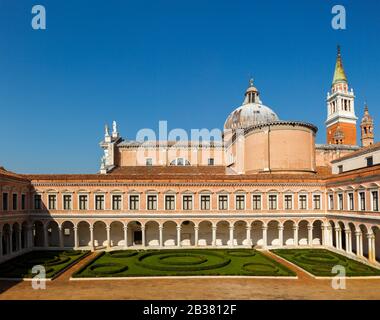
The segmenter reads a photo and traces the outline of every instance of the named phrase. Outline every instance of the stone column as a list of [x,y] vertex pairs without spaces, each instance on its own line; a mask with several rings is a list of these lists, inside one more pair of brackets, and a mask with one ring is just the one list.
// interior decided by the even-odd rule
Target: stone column
[[313,227],[312,225],[308,225],[308,245],[311,246],[313,245]]
[[345,238],[346,252],[348,253],[352,253],[351,240],[351,231],[350,229],[346,229],[344,230],[345,234]]
[[363,257],[363,246],[362,237],[362,233],[361,231],[357,231],[355,232],[356,240],[356,246],[357,256],[362,257]]
[[216,245],[216,234],[217,228],[216,226],[212,226],[212,246],[215,247]]
[[162,247],[163,247],[163,227],[164,229],[163,225],[159,225],[159,246]]
[[94,251],[95,250],[94,241],[94,235],[93,228],[94,230],[93,226],[91,226],[89,227],[90,231],[90,243],[91,251]]
[[251,226],[250,224],[246,226],[246,235],[247,245],[252,246],[251,233]]
[[142,239],[142,246],[145,247],[146,247],[146,238],[145,229],[145,225],[141,225]]
[[282,247],[284,242],[283,239],[283,235],[284,227],[283,225],[279,225],[278,227],[279,239],[279,246]]
[[338,227],[335,228],[336,245],[336,249],[340,249],[340,238],[341,240],[340,233],[340,228]]
[[45,224],[43,224],[44,241],[44,247],[48,247],[49,246],[48,239],[48,234],[47,223]]
[[373,233],[369,233],[368,235],[367,233],[368,245],[368,258],[371,263],[377,262],[376,261],[375,244],[375,236]]
[[107,248],[109,249],[111,246],[111,242],[110,231],[111,229],[109,225],[106,225],[107,239]]
[[177,226],[177,246],[180,247],[181,247],[181,226]]
[[22,232],[22,226],[21,226],[18,231],[18,251],[21,251],[22,249],[22,242],[21,244],[22,240],[21,234]]
[[196,248],[198,245],[199,229],[199,228],[198,226],[194,226],[194,230],[195,244]]
[[124,234],[124,248],[127,249],[128,247],[128,226],[126,225],[123,226]]
[[267,232],[268,228],[265,224],[262,228],[263,238],[263,246],[264,248],[267,247]]
[[293,233],[294,245],[297,246],[298,246],[298,232],[299,228],[298,225],[294,225],[293,228]]
[[76,226],[73,227],[74,233],[74,249],[76,249],[76,251],[79,247],[78,231],[78,227]]
[[230,245],[232,247],[234,247],[234,225],[233,225],[229,227],[229,231]]
[[328,240],[327,242],[328,237],[327,232],[327,227],[324,225],[321,226],[322,230],[322,236],[321,243],[323,246],[327,246],[328,244],[327,245]]
[[60,248],[64,248],[64,244],[63,233],[62,234],[63,230],[62,225],[60,225],[58,226],[59,238],[59,242]]
[[9,248],[8,252],[11,253],[13,252],[12,243],[13,245],[13,231],[11,227],[10,230],[9,235],[8,248]]

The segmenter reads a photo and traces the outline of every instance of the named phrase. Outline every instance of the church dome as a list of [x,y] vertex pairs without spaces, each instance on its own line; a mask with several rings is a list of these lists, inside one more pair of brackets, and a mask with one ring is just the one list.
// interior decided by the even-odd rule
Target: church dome
[[254,125],[267,123],[279,121],[278,117],[274,111],[268,107],[262,104],[261,100],[259,98],[259,92],[253,85],[253,81],[251,78],[250,85],[245,94],[245,99],[242,106],[234,110],[228,117],[223,128],[228,129],[242,129],[250,127]]

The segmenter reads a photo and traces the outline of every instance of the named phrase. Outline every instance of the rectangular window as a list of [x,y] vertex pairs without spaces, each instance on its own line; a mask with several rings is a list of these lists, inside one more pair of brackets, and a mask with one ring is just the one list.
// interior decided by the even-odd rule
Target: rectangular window
[[71,195],[64,195],[63,198],[64,210],[71,210],[72,206],[71,205]]
[[304,210],[308,209],[307,208],[307,195],[300,195],[299,198],[299,209]]
[[219,210],[227,210],[228,208],[228,196],[226,195],[219,195]]
[[349,193],[348,195],[349,199],[349,210],[353,211],[354,209],[354,195],[353,193]]
[[214,158],[209,158],[208,161],[208,165],[210,166],[214,166]]
[[330,196],[329,194],[329,208],[330,210],[334,210],[334,197],[332,193]]
[[202,195],[201,198],[201,210],[210,210],[210,195]]
[[185,195],[187,196],[183,196],[183,210],[192,210],[193,208],[193,197],[190,195]]
[[21,196],[21,210],[25,210],[26,208],[26,196],[27,195],[23,194]]
[[245,196],[243,195],[236,195],[236,206],[235,204],[236,210],[245,210]]
[[79,195],[79,210],[87,210],[88,196],[86,195]]
[[360,210],[364,211],[366,210],[365,199],[365,192],[361,192],[359,193],[360,205]]
[[255,210],[261,210],[261,195],[253,195],[252,200],[252,209]]
[[339,210],[343,210],[344,209],[343,202],[343,194],[338,194],[339,209]]
[[285,195],[285,209],[288,210],[292,210],[293,199],[292,195]]
[[16,194],[12,194],[12,208],[13,210],[17,210],[18,208],[18,195]]
[[272,210],[277,210],[277,195],[269,195],[269,209]]
[[3,210],[6,211],[8,210],[8,193],[3,193],[2,199],[3,201]]
[[372,191],[372,210],[375,211],[379,211],[379,206],[378,195],[378,191]]
[[38,194],[34,196],[34,209],[36,210],[40,210],[41,208],[42,201],[41,199],[41,195],[38,195]]
[[175,196],[173,195],[166,195],[165,198],[165,210],[175,210]]
[[314,195],[313,198],[314,206],[314,210],[320,210],[321,208],[321,196],[319,195]]
[[152,158],[147,158],[146,161],[146,166],[152,166],[153,164]]
[[338,173],[343,173],[343,165],[339,165],[338,168]]
[[139,210],[139,196],[137,195],[130,195],[129,200],[129,209],[132,210]]
[[95,210],[104,210],[104,195],[96,195],[95,198]]
[[56,195],[49,195],[48,198],[48,202],[49,210],[55,210],[56,208]]
[[112,195],[112,210],[121,210],[122,202],[122,196],[120,195]]
[[373,157],[370,157],[366,158],[367,163],[367,167],[373,166]]
[[155,195],[149,195],[147,198],[147,209],[150,210],[157,210],[157,196]]

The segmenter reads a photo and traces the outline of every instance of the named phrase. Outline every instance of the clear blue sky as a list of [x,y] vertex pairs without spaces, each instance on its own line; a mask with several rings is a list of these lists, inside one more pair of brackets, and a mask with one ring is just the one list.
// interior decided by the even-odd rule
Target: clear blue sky
[[[269,106],[284,120],[298,120],[311,122],[319,127],[318,142],[325,142],[326,94],[332,82],[337,43],[341,44],[345,68],[350,84],[355,90],[357,116],[362,117],[364,100],[368,101],[370,111],[377,121],[376,137],[379,141],[380,128],[380,41],[380,1],[276,0],[259,1],[203,0],[100,1],[92,0],[38,0],[30,1],[0,0],[0,105],[1,115],[0,164],[13,171],[24,173],[59,173],[96,172],[99,168],[101,152],[98,143],[102,139],[104,124],[117,120],[122,137],[134,139],[137,131],[144,127],[157,129],[159,120],[167,120],[170,128],[222,128],[227,115],[241,104],[250,74],[254,77],[264,103]],[[47,12],[47,31],[36,31],[31,28],[31,9],[34,4],[44,4]],[[347,31],[336,31],[331,28],[331,9],[336,4],[344,4],[347,11]]]

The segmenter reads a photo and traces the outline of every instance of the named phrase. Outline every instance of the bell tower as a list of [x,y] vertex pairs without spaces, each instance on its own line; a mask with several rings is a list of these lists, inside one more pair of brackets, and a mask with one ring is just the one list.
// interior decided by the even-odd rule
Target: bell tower
[[361,143],[363,147],[367,147],[373,144],[374,142],[374,130],[373,132],[374,127],[374,123],[373,119],[369,113],[367,104],[365,107],[364,115],[361,122]]
[[348,83],[343,64],[339,45],[337,51],[337,56],[334,75],[331,91],[327,95],[327,119],[325,123],[327,130],[327,143],[330,144],[356,145],[356,123],[358,118],[356,118],[354,104],[355,97],[352,87],[350,91],[349,88]]

